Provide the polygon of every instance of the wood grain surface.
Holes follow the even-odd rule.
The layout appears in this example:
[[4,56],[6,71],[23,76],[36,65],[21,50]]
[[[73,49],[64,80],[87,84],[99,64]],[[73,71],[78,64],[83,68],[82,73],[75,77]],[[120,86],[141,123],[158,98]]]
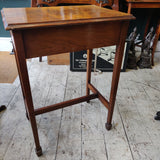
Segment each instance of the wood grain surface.
[[121,20],[126,20],[135,19],[132,15],[121,12],[115,11],[108,9],[101,8],[93,5],[89,5],[85,6],[70,6],[54,7],[26,8],[5,8],[2,10],[2,14],[4,25],[6,30],[15,29],[22,28],[20,29],[27,28],[40,27],[44,27],[60,25],[66,25],[87,23],[110,21],[110,20],[114,21]]

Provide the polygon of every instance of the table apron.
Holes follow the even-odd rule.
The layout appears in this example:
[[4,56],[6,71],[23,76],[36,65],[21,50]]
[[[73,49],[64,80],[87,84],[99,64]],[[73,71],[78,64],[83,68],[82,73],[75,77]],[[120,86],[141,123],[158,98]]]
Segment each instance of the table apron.
[[[123,22],[117,21],[113,22],[97,23],[87,24],[86,24],[67,26],[50,27],[46,28],[41,28],[22,30],[23,41],[25,50],[25,57],[28,58],[58,54],[68,52],[78,51],[83,50],[97,48],[101,47],[114,45],[118,44],[120,37],[119,37],[121,29],[121,26]],[[17,32],[16,30],[13,32]]]
[[[140,2],[136,3],[130,3],[132,8],[160,8],[160,3],[159,2],[155,3],[149,2],[151,3],[147,2],[149,3],[143,3]],[[128,4],[129,6],[129,3]]]

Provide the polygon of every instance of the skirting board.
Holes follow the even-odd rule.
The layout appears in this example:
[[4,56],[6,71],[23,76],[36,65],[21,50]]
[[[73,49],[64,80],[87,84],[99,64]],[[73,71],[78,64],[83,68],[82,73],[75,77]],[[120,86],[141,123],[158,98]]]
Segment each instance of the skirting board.
[[[7,37],[0,37],[0,51],[12,51],[12,47],[11,38],[9,37],[5,38]],[[160,42],[159,40],[156,48],[156,51],[160,51]]]
[[12,51],[12,47],[13,48],[12,46],[11,39],[10,37],[5,38],[7,37],[0,37],[0,51]]

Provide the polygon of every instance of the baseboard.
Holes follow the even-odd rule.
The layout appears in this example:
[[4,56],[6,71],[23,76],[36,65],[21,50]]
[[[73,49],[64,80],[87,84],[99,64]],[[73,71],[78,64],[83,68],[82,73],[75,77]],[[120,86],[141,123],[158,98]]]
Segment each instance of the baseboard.
[[12,46],[11,39],[10,37],[5,38],[7,37],[0,37],[0,51],[12,51],[12,47],[13,48]]

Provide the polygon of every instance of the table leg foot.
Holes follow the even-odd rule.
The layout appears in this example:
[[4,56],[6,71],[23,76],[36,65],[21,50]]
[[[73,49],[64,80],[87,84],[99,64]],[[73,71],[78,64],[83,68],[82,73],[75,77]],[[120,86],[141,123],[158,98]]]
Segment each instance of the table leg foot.
[[112,128],[112,124],[110,124],[106,123],[105,126],[107,130],[110,130]]
[[36,147],[35,151],[38,157],[42,155],[43,153],[42,152],[42,148],[41,147],[37,149]]
[[6,106],[5,105],[1,105],[0,108],[0,112],[6,109]]

